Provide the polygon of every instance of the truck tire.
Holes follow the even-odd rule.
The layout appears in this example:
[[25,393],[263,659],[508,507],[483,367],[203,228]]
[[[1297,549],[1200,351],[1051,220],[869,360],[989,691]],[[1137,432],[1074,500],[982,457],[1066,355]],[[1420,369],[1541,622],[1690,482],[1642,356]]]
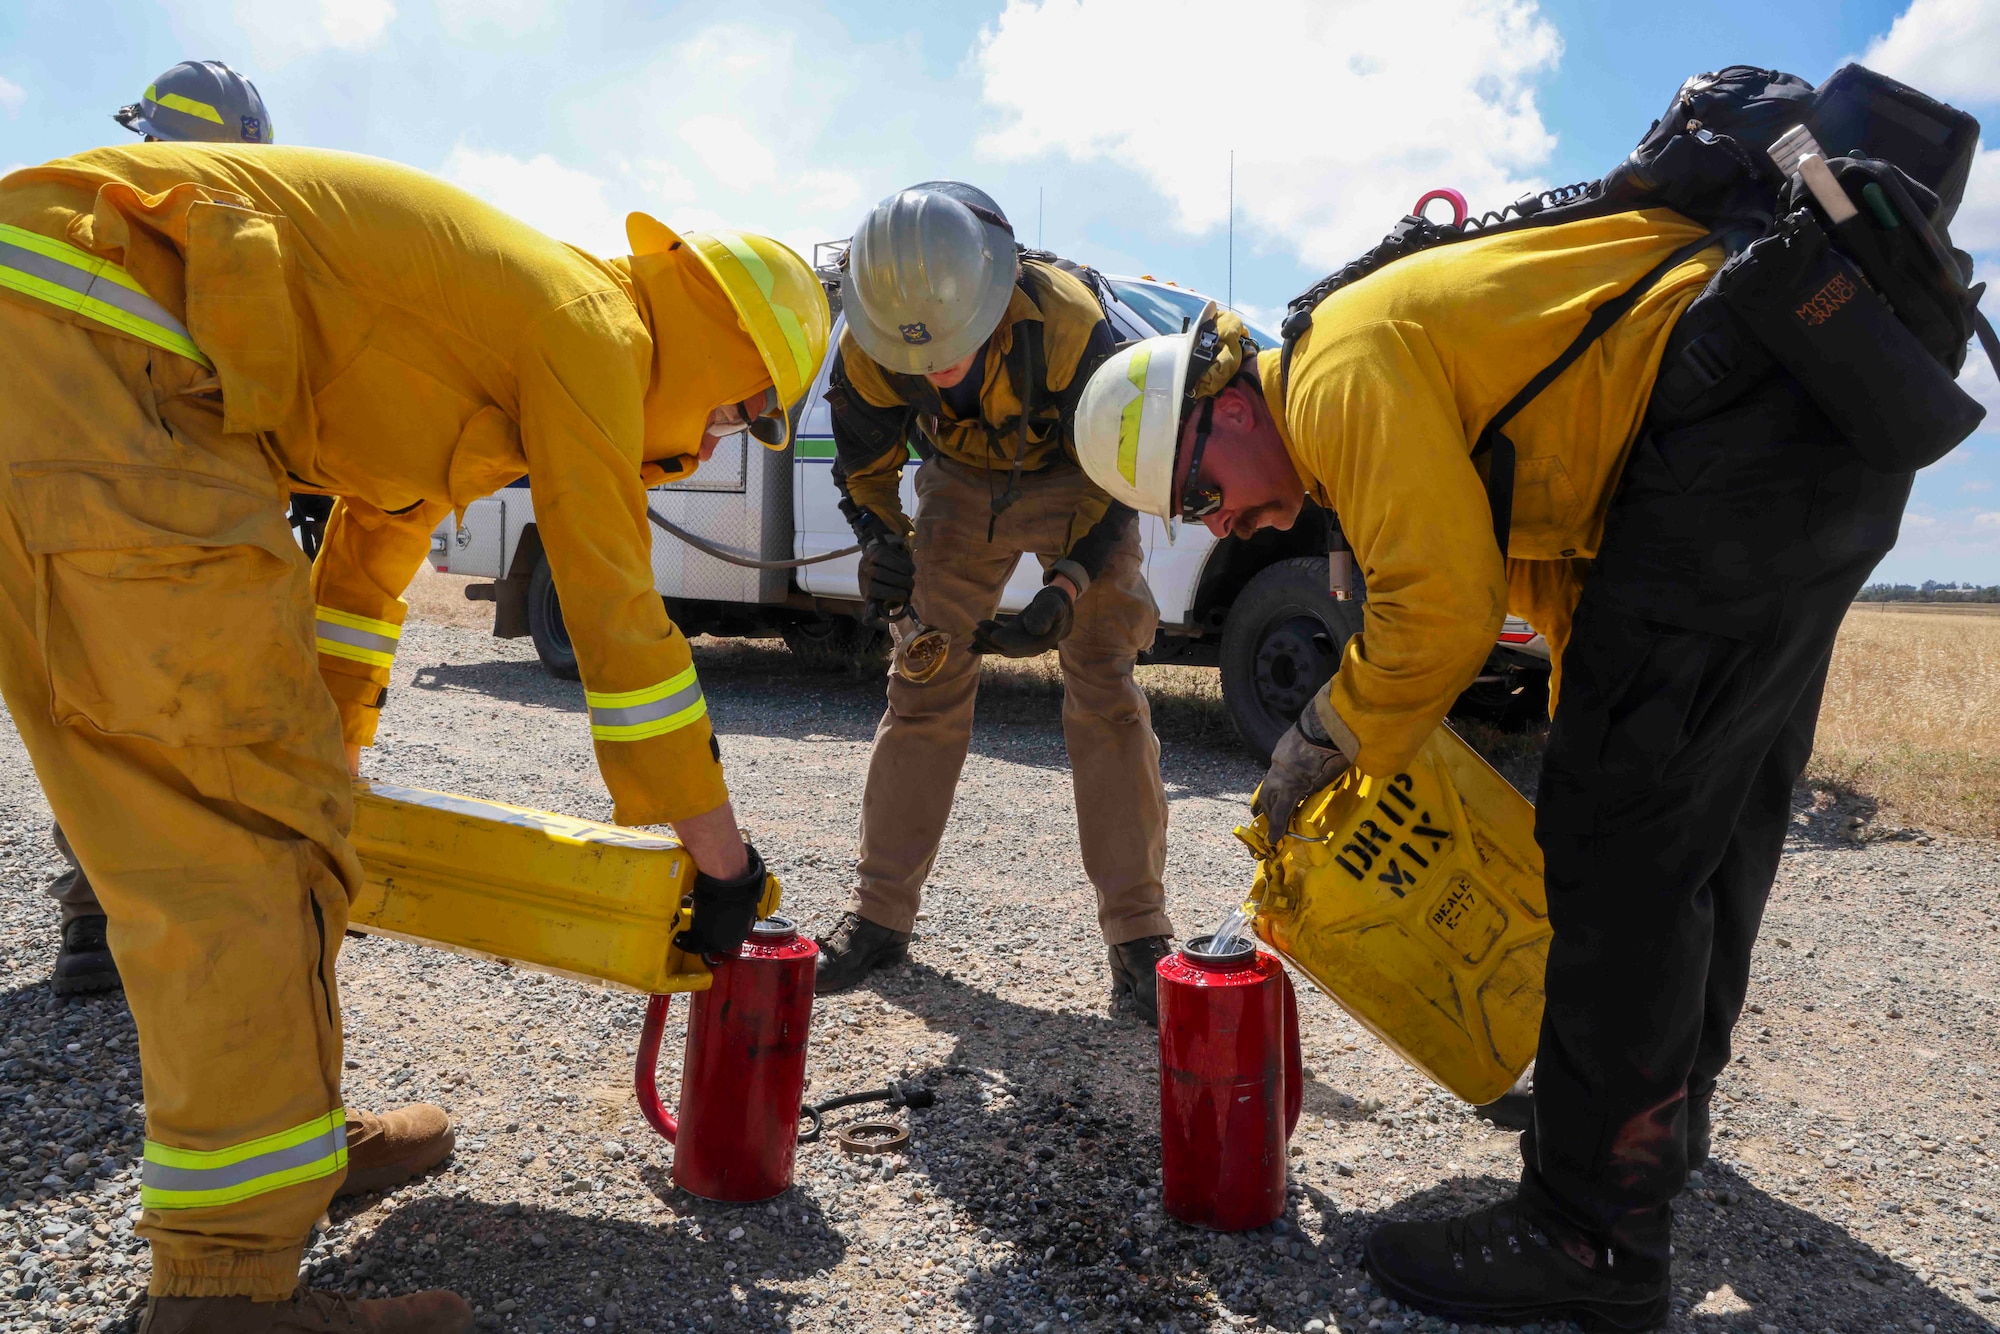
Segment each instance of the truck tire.
[[786,646],[806,669],[816,672],[883,669],[888,661],[890,641],[886,631],[862,625],[855,617],[831,616],[814,620],[793,622],[782,627],[781,634]]
[[546,672],[553,677],[564,680],[580,680],[580,670],[574,648],[563,620],[552,572],[545,555],[538,559],[531,577],[527,601],[527,616],[530,635],[538,656]]
[[1223,699],[1246,750],[1267,764],[1274,745],[1336,669],[1348,638],[1361,628],[1361,602],[1334,600],[1329,590],[1328,560],[1324,557],[1293,557],[1275,563],[1255,575],[1236,598],[1224,625],[1219,654]]

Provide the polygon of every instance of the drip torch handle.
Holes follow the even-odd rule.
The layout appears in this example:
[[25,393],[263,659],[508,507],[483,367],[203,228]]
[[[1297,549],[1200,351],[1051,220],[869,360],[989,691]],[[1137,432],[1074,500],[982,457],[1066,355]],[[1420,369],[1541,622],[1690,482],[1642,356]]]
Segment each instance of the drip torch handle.
[[675,1142],[678,1131],[677,1119],[665,1110],[659,1099],[656,1080],[657,1060],[671,998],[668,994],[650,995],[639,1041],[634,1080],[635,1092],[641,1111],[650,1125],[670,1143]]

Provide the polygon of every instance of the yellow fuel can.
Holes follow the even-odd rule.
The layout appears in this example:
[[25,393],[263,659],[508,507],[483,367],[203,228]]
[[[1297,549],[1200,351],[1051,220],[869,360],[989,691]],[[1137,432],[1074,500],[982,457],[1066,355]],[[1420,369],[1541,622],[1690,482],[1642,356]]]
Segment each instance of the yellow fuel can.
[[1273,843],[1264,817],[1236,832],[1260,859],[1249,904],[1257,934],[1411,1064],[1468,1103],[1490,1103],[1513,1084],[1536,1053],[1543,1002],[1544,971],[1551,937],[1532,805],[1446,725],[1439,727],[1404,772],[1373,780],[1353,769],[1305,803],[1284,837]]
[[[352,928],[644,993],[700,991],[712,980],[703,959],[675,948],[672,937],[687,925],[691,909],[682,905],[695,877],[694,861],[675,841],[658,835],[484,800],[363,780],[356,783],[353,840],[362,863],[365,883],[349,914]],[[773,876],[758,915],[775,913],[780,892]]]

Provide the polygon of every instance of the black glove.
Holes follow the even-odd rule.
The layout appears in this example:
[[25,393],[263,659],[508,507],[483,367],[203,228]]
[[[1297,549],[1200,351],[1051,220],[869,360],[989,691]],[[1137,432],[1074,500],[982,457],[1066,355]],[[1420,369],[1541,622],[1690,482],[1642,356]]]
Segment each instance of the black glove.
[[1268,772],[1253,797],[1252,811],[1266,816],[1273,845],[1285,834],[1302,802],[1337,779],[1351,763],[1326,732],[1314,705],[1309,702],[1297,721],[1276,743]]
[[1052,584],[1044,587],[1017,616],[1007,623],[992,619],[981,621],[976,628],[969,652],[974,654],[998,653],[1010,658],[1035,657],[1053,648],[1071,632],[1074,619],[1073,601],[1065,589]]
[[858,573],[863,598],[881,604],[885,611],[892,614],[908,605],[913,591],[915,570],[913,557],[901,536],[874,522],[863,541]]
[[767,876],[766,867],[755,848],[746,842],[745,847],[749,865],[740,877],[723,881],[697,871],[692,892],[693,910],[690,928],[676,934],[673,944],[686,952],[714,956],[732,955],[748,937],[764,893]]

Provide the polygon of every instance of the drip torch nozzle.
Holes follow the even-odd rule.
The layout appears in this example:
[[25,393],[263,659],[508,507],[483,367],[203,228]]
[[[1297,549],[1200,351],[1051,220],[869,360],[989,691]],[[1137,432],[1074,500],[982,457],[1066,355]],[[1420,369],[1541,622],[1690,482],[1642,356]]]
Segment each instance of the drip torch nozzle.
[[874,1102],[884,1102],[892,1111],[904,1107],[922,1109],[934,1106],[936,1099],[935,1091],[915,1080],[893,1082],[885,1088],[841,1095],[801,1108],[800,1115],[812,1124],[798,1136],[801,1143],[815,1142],[823,1132],[823,1114],[840,1108]]

